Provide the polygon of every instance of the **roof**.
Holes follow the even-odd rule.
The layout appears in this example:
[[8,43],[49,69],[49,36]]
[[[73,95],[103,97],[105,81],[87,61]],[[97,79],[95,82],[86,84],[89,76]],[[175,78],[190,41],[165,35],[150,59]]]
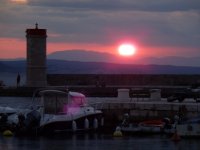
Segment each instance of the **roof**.
[[67,92],[62,91],[58,90],[43,90],[39,92],[39,95],[52,94],[66,94],[67,96]]
[[35,27],[35,29],[27,29],[26,31],[27,35],[42,35],[46,36],[46,29],[40,29],[39,30],[38,25],[36,22]]
[[26,31],[27,35],[41,35],[46,36],[46,29],[27,29]]

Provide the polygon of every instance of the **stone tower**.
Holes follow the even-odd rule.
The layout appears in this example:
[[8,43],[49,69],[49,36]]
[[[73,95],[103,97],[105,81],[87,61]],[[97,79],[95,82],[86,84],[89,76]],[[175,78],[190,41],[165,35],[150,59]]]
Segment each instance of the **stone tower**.
[[47,85],[46,74],[46,37],[47,39],[46,29],[40,29],[39,30],[38,25],[36,22],[35,29],[28,29],[26,30],[27,48],[27,66],[26,81],[26,85],[30,87],[43,87]]

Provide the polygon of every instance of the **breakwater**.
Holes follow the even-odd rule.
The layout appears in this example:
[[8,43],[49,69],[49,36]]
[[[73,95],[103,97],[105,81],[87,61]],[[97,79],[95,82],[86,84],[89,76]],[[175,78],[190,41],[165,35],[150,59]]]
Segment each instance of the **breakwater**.
[[124,114],[128,113],[130,117],[130,120],[137,121],[139,121],[151,119],[159,119],[167,117],[173,119],[175,115],[179,115],[183,118],[188,118],[197,116],[200,112],[200,103],[198,103],[193,99],[185,99],[184,102],[179,103],[178,101],[172,102],[168,102],[166,98],[161,98],[160,100],[156,101],[149,98],[134,98],[120,99],[116,97],[117,98],[89,98],[88,101],[97,109],[99,109],[103,111],[105,116],[105,125],[109,127],[110,126],[115,126],[119,124],[123,120]]
[[[131,86],[123,85],[119,85],[113,86],[115,85],[103,87],[97,87],[93,85],[83,86],[84,85],[80,86],[74,85],[75,86],[70,85],[72,86],[50,86],[45,88],[50,88],[54,89],[54,88],[63,90],[74,91],[80,92],[84,94],[88,97],[117,97],[118,93],[117,92],[118,89],[129,89],[129,96],[132,97],[149,97],[151,88],[152,89],[160,89],[162,97],[167,97],[171,96],[174,92],[184,92],[187,88],[188,90],[189,86],[145,86],[139,86],[129,85]],[[27,97],[31,97],[36,89],[43,89],[43,87],[30,87],[22,86],[20,87],[6,87],[0,88],[0,96],[8,96]],[[192,95],[188,93],[188,97],[191,97]]]

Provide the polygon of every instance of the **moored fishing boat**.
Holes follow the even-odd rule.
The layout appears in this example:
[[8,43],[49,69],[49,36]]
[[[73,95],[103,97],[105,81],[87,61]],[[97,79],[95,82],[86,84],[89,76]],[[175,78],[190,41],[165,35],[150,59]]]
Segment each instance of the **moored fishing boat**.
[[123,121],[121,125],[121,131],[129,134],[133,134],[137,133],[142,134],[158,134],[171,132],[172,126],[171,128],[170,119],[168,118],[147,120],[139,122],[139,123],[134,122],[130,122],[129,119],[129,115],[127,114],[126,113]]

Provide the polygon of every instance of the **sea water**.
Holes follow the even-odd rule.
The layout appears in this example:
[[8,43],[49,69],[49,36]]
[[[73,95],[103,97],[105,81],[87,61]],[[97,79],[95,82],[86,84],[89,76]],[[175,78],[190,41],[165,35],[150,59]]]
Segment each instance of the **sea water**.
[[[145,135],[141,136],[135,135],[119,137],[113,137],[111,133],[104,133],[76,134],[72,134],[64,133],[64,134],[44,136],[32,137],[18,137],[14,136],[8,137],[0,135],[0,150],[200,150],[200,139],[182,139],[177,142],[172,141],[170,137],[165,135]],[[18,97],[0,97],[0,106],[8,106],[16,108],[26,108],[30,106],[32,101],[30,97],[26,98]]]
[[182,139],[181,141],[177,142],[172,141],[169,137],[156,135],[157,136],[125,136],[116,138],[109,134],[103,134],[97,133],[99,134],[92,133],[94,134],[84,134],[60,135],[54,135],[47,137],[43,136],[39,137],[8,137],[0,136],[0,149],[3,150],[199,150],[200,144],[198,139]]

